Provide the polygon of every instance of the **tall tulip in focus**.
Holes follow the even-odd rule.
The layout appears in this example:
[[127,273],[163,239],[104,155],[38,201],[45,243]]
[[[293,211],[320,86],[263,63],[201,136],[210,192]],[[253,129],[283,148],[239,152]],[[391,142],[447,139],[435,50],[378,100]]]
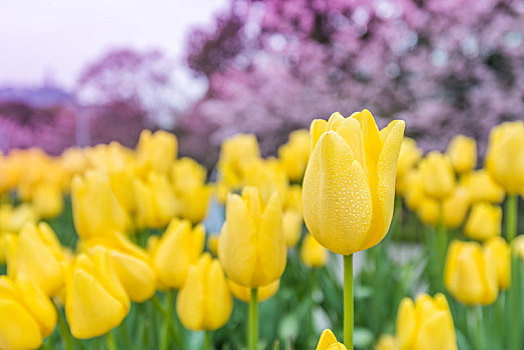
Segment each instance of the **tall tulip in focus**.
[[283,232],[281,203],[278,194],[274,193],[265,205],[258,190],[253,187],[246,187],[243,191],[241,196],[234,194],[228,195],[226,206],[226,220],[223,226],[219,241],[218,253],[220,261],[226,273],[231,280],[239,285],[251,288],[251,300],[249,310],[248,335],[248,349],[257,349],[258,335],[258,311],[257,288],[272,283],[280,278],[285,268],[286,262],[286,245]]
[[303,182],[303,210],[305,222],[313,237],[323,246],[335,253],[344,255],[344,343],[352,349],[353,337],[353,297],[352,254],[376,245],[383,239],[389,228],[393,214],[395,190],[395,181],[397,161],[403,137],[405,125],[403,121],[393,121],[380,132],[369,110],[364,110],[346,118],[338,113],[333,114],[328,121],[316,119],[311,123],[310,132],[312,151]]

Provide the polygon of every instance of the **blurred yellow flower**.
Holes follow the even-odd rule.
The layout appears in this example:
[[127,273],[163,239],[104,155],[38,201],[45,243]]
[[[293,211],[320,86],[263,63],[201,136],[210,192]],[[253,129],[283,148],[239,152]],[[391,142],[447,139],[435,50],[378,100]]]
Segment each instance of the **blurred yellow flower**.
[[226,206],[226,219],[219,240],[219,259],[228,277],[236,283],[246,287],[254,288],[267,285],[279,279],[286,267],[286,247],[282,221],[282,210],[278,194],[274,193],[265,206],[258,189],[251,187],[245,187],[241,196],[234,194],[228,195]]
[[381,335],[378,341],[375,345],[374,349],[377,350],[400,350],[397,339],[394,336],[390,335]]
[[325,329],[322,333],[317,346],[315,350],[347,350],[346,346],[343,344],[338,342],[333,332],[329,329]]
[[63,202],[63,196],[60,188],[58,184],[46,183],[42,183],[37,186],[34,190],[32,197],[33,206],[41,218],[53,218],[59,216],[63,210],[64,205]]
[[278,162],[275,158],[269,158],[265,160],[252,160],[244,164],[244,173],[243,186],[249,186],[256,187],[259,191],[264,201],[268,201],[270,196],[275,192],[279,194],[281,198],[285,198],[288,185],[288,180],[285,173]]
[[172,187],[166,175],[159,173],[152,172],[147,175],[147,180],[144,182],[136,178],[133,181],[133,190],[136,206],[136,223],[139,228],[161,228],[166,226],[175,215],[177,210],[177,204]]
[[432,226],[436,226],[439,222],[441,214],[441,207],[440,202],[436,200],[428,197],[421,197],[423,198],[417,208],[417,213],[419,218],[424,224]]
[[470,205],[470,198],[469,193],[464,187],[460,186],[456,186],[454,191],[452,195],[447,197],[443,202],[442,206],[444,225],[448,228],[456,228],[462,225],[463,223]]
[[478,202],[483,201],[495,203],[501,203],[505,194],[503,188],[494,181],[485,169],[481,169],[462,176],[461,183],[468,191],[472,202]]
[[513,253],[518,255],[520,258],[520,259],[524,260],[524,235],[517,235],[513,240],[511,244],[512,246]]
[[397,164],[396,179],[396,185],[397,193],[402,194],[407,190],[408,182],[405,181],[405,175],[412,169],[413,169],[420,160],[422,156],[422,151],[418,148],[415,140],[408,137],[404,137],[401,146],[398,160]]
[[476,167],[477,163],[477,145],[475,139],[467,137],[463,135],[454,136],[449,145],[446,153],[450,159],[452,165],[456,172],[460,174],[466,173],[472,171]]
[[283,231],[287,247],[294,247],[300,239],[302,232],[302,224],[303,222],[302,215],[300,212],[293,210],[286,210],[283,214],[282,218],[283,224]]
[[488,264],[493,264],[496,266],[497,278],[498,286],[500,290],[506,290],[510,286],[511,274],[511,251],[509,246],[504,238],[500,237],[493,237],[487,241],[484,245],[484,251]]
[[455,188],[455,175],[449,159],[439,152],[436,151],[432,151],[422,160],[419,167],[426,195],[437,200],[442,200],[451,195],[452,195]]
[[197,264],[189,267],[187,278],[177,297],[176,306],[177,313],[181,322],[185,328],[196,331],[207,330],[215,330],[225,325],[232,311],[233,303],[231,295],[222,269],[218,260],[213,260],[208,253],[204,253],[200,258]]
[[[249,304],[251,296],[251,288],[242,286],[234,282],[230,279],[228,279],[228,285],[230,290],[234,297]],[[257,298],[258,302],[264,301],[275,295],[279,288],[280,284],[280,280],[276,280],[268,285],[259,287],[257,289]]]
[[23,203],[16,207],[6,204],[0,205],[0,233],[5,232],[18,233],[26,223],[31,223],[36,224],[39,219],[38,215],[35,209],[32,205],[27,203]]
[[474,204],[464,227],[464,232],[467,237],[478,240],[483,241],[496,236],[500,236],[501,231],[502,211],[501,207],[482,202],[479,202]]
[[338,254],[348,255],[371,247],[379,243],[387,233],[392,219],[395,185],[396,167],[405,125],[403,121],[393,121],[385,128],[379,132],[373,117],[367,109],[345,118],[338,113],[333,114],[328,121],[317,119],[312,122],[310,132],[313,148],[303,181],[303,202],[304,218],[309,231],[321,245]]
[[300,130],[296,130],[290,133],[289,137],[289,141],[285,144],[279,147],[278,151],[279,159],[288,177],[291,181],[298,181],[302,179],[310,154],[310,139],[308,130],[302,129]]
[[309,267],[319,267],[325,265],[329,257],[329,251],[318,243],[311,234],[307,234],[304,238],[301,248],[301,259],[304,264]]
[[144,176],[153,171],[159,173],[167,174],[169,171],[172,163],[177,156],[178,144],[177,139],[175,135],[162,130],[157,131],[153,133],[149,130],[146,129],[141,132],[138,144],[136,150],[139,171]]

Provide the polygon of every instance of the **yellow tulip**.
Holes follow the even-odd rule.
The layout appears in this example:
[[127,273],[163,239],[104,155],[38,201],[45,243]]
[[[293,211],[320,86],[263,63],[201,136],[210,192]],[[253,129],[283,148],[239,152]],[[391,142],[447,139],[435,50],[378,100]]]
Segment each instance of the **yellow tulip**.
[[488,260],[480,245],[475,242],[463,242],[454,240],[449,246],[444,271],[444,284],[446,288],[454,298],[465,304],[474,305],[487,305],[493,303],[496,299],[498,294],[496,266]]
[[69,270],[66,289],[65,308],[66,317],[73,336],[80,339],[87,339],[105,334],[121,323],[129,311],[130,305],[129,299],[110,262],[108,254],[105,252],[92,256],[82,253],[78,255]]
[[[230,290],[234,297],[249,304],[251,296],[251,288],[242,286],[234,282],[230,279],[228,279],[228,285]],[[268,285],[259,287],[257,289],[257,298],[258,302],[264,301],[275,295],[279,288],[280,284],[280,280],[276,280]]]
[[0,348],[5,349],[34,349],[40,347],[43,337],[47,336],[54,330],[56,322],[56,312],[50,300],[37,288],[29,283],[16,284],[8,276],[0,276]]
[[448,228],[456,228],[460,226],[463,222],[469,208],[470,204],[470,200],[469,193],[464,187],[460,186],[456,186],[454,191],[452,195],[446,198],[443,202],[442,206],[444,225]]
[[396,332],[399,348],[403,350],[453,350],[457,349],[456,336],[451,313],[446,299],[443,294],[437,293],[433,299],[428,294],[423,294],[416,298],[415,304],[410,298],[404,298],[400,304],[397,316],[396,325]]
[[511,253],[510,248],[503,237],[494,237],[487,241],[484,246],[484,251],[489,264],[493,264],[496,266],[498,286],[500,290],[505,290],[509,287],[510,283],[511,275]]
[[303,202],[304,218],[309,231],[321,245],[338,254],[348,255],[371,247],[379,243],[387,233],[392,219],[395,185],[396,165],[405,126],[403,121],[393,121],[385,128],[379,132],[373,117],[369,111],[365,110],[345,119],[338,113],[333,114],[328,121],[316,119],[312,122],[310,130],[313,149],[303,181]]
[[167,174],[170,169],[172,163],[175,159],[177,155],[178,142],[176,136],[163,130],[156,131],[155,133],[151,133],[151,131],[146,129],[141,132],[138,144],[136,149],[138,164],[141,174],[147,174],[152,171],[159,173]]
[[524,235],[519,235],[515,237],[512,242],[512,247],[513,253],[519,256],[521,258],[520,259],[524,260]]
[[110,182],[108,176],[100,171],[87,171],[83,177],[75,176],[72,183],[72,188],[71,192],[74,222],[77,233],[84,241],[97,236],[111,236],[117,232],[124,232],[128,226],[129,220],[126,213],[111,189]]
[[302,232],[302,215],[300,212],[293,210],[286,210],[283,214],[282,218],[283,226],[283,231],[287,247],[294,247],[298,242],[301,236]]
[[424,224],[432,226],[436,226],[439,222],[441,214],[441,205],[438,201],[428,197],[424,197],[417,209],[417,213],[419,218]]
[[228,195],[226,207],[226,219],[219,240],[219,259],[228,277],[238,284],[252,288],[268,285],[281,277],[286,265],[286,246],[283,232],[282,211],[278,194],[274,193],[265,206],[258,190],[252,187],[246,187],[243,191],[241,196],[234,194]]
[[451,195],[452,195],[455,188],[455,175],[449,159],[442,154],[436,151],[432,151],[420,162],[420,169],[425,192],[430,197],[437,200],[442,200]]
[[187,278],[177,297],[176,306],[177,313],[181,322],[185,328],[196,331],[207,330],[215,330],[225,325],[232,311],[233,301],[222,269],[218,260],[213,260],[208,253],[204,253],[200,258],[197,264],[189,267]]
[[293,181],[298,181],[302,179],[310,154],[310,142],[308,130],[294,130],[289,136],[289,141],[278,149],[278,153],[280,161],[289,179]]
[[65,258],[59,243],[54,233],[49,225],[45,223],[41,223],[37,226],[33,224],[27,224],[23,227],[18,236],[11,235],[4,238],[8,247],[7,251],[8,275],[18,282],[30,282],[42,290],[45,294],[50,296],[56,293],[63,285],[65,278],[64,272],[61,263]]
[[318,243],[311,234],[307,234],[304,239],[302,243],[301,252],[301,259],[306,266],[313,267],[317,267],[324,266],[328,259],[329,255],[329,251]]
[[500,236],[501,231],[502,211],[501,207],[486,203],[480,202],[474,204],[465,225],[464,231],[467,237],[474,239],[483,241],[496,236]]
[[477,164],[477,145],[475,139],[471,138],[461,135],[456,135],[451,141],[449,145],[447,150],[447,154],[450,159],[452,165],[456,172],[460,174],[469,172],[475,168]]
[[281,198],[284,198],[288,185],[288,180],[285,173],[276,159],[272,158],[265,160],[252,160],[248,162],[245,162],[244,169],[244,173],[243,186],[249,186],[256,187],[259,191],[264,201],[267,201],[274,192],[278,192]]
[[207,214],[210,199],[212,192],[212,186],[203,185],[188,191],[179,193],[176,198],[177,202],[177,215],[181,218],[190,220],[193,223],[199,223],[203,221]]
[[167,225],[171,219],[175,216],[177,208],[177,203],[170,183],[166,175],[152,172],[148,174],[147,183],[135,178],[133,182],[133,189],[136,206],[136,222],[138,227],[142,228],[146,227],[151,228],[161,228]]
[[485,169],[474,171],[461,177],[461,184],[468,190],[472,202],[478,202],[482,201],[494,203],[501,203],[505,194],[503,188],[498,185],[491,177]]
[[317,346],[315,350],[347,350],[346,346],[343,344],[338,342],[335,336],[331,330],[329,329],[325,329],[322,333]]
[[59,216],[63,210],[63,199],[61,190],[57,183],[56,185],[49,183],[42,183],[35,188],[33,195],[33,205],[35,209],[38,213],[40,217],[45,218],[53,218]]
[[394,336],[390,335],[381,335],[377,343],[374,348],[376,350],[399,350],[399,347],[397,339]]
[[403,178],[407,184],[406,189],[404,192],[404,197],[406,205],[410,209],[415,211],[421,206],[422,202],[428,198],[425,193],[424,188],[421,172],[417,169],[413,169],[403,176]]
[[18,182],[20,175],[22,167],[22,163],[15,157],[10,155],[4,156],[0,155],[0,194],[11,190],[15,187]]
[[184,192],[194,188],[200,187],[206,182],[207,172],[206,168],[190,158],[185,157],[176,160],[171,167],[171,179],[175,192]]
[[405,193],[406,189],[404,178],[407,173],[416,166],[422,156],[422,151],[418,148],[415,140],[408,137],[404,137],[401,146],[400,150],[397,164],[396,179],[396,185],[397,193],[401,194]]
[[239,187],[243,180],[243,168],[246,162],[254,160],[260,159],[260,154],[258,142],[254,134],[240,134],[223,141],[221,148],[217,166],[220,174],[220,182],[222,182],[229,187],[234,189]]
[[515,122],[505,122],[493,128],[490,134],[488,148],[486,155],[486,169],[497,183],[502,186],[507,193],[511,195],[520,193],[524,188],[524,121],[517,121]]
[[203,226],[199,225],[192,229],[189,221],[185,220],[181,221],[177,219],[173,219],[163,235],[151,252],[153,266],[159,282],[163,287],[172,288],[180,288],[186,280],[187,273],[190,265],[197,263],[204,247],[205,234]]
[[23,203],[16,207],[6,204],[0,206],[0,232],[7,232],[18,233],[26,223],[32,223],[36,224],[38,221],[38,215],[34,207],[27,203]]
[[214,256],[218,256],[218,248],[219,234],[210,234],[207,239],[207,248]]
[[301,186],[297,185],[292,185],[288,187],[285,196],[284,204],[283,206],[284,210],[293,210],[301,213],[301,215],[303,211],[302,202],[302,190]]

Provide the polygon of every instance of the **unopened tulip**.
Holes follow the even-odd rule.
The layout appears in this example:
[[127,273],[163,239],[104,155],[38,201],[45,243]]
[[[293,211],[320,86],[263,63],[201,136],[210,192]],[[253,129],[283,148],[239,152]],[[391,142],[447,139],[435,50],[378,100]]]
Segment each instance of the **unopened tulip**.
[[[234,282],[230,279],[228,279],[228,285],[230,290],[234,297],[249,304],[251,296],[251,288],[242,286]],[[264,301],[275,295],[279,288],[280,284],[280,280],[276,280],[268,285],[259,287],[257,289],[257,301],[260,302]]]
[[415,304],[410,298],[404,298],[399,307],[396,324],[396,333],[398,342],[400,349],[407,350],[457,350],[457,345],[456,336],[451,313],[446,299],[443,294],[437,293],[433,299],[428,294],[423,294],[416,298]]
[[423,199],[418,206],[417,211],[418,216],[424,224],[432,226],[436,226],[439,222],[441,214],[441,205],[438,201],[428,197],[423,197]]
[[398,194],[403,194],[408,187],[403,185],[408,183],[404,181],[404,176],[418,163],[422,156],[422,151],[418,148],[415,140],[411,138],[404,137],[400,150],[397,166],[396,177],[396,186]]
[[379,243],[387,233],[392,219],[395,187],[396,166],[405,126],[403,121],[393,121],[385,128],[379,132],[373,117],[367,109],[344,119],[339,113],[333,114],[328,121],[316,119],[312,122],[310,132],[312,143],[312,151],[303,182],[303,198],[304,218],[309,231],[321,245],[338,254],[348,255],[371,247]]
[[486,203],[480,202],[474,204],[465,225],[464,231],[467,237],[478,240],[483,241],[493,237],[500,236],[501,231],[502,211],[501,207]]
[[436,151],[432,151],[420,162],[420,169],[425,192],[429,196],[437,200],[442,200],[451,195],[452,195],[455,188],[455,175],[449,159],[442,154]]
[[264,201],[268,201],[270,196],[275,192],[279,193],[280,197],[283,199],[287,191],[288,181],[286,174],[277,160],[273,158],[270,158],[265,160],[253,160],[245,163],[244,168],[244,177],[243,185],[246,186],[256,187],[259,191]]
[[8,273],[14,280],[22,282],[30,282],[42,290],[45,294],[50,296],[56,293],[63,285],[65,278],[64,272],[61,263],[65,258],[59,243],[54,233],[48,224],[41,222],[38,226],[31,224],[27,224],[23,227],[18,236],[6,236],[7,248]]
[[334,334],[330,329],[325,329],[322,333],[316,348],[316,350],[347,350],[346,346],[343,344],[338,342]]
[[93,237],[100,236],[111,236],[118,232],[125,232],[129,221],[127,214],[112,191],[109,179],[107,175],[100,171],[88,171],[83,177],[77,176],[73,179],[71,192],[74,222],[77,233],[82,239],[87,240]]
[[425,193],[424,188],[421,172],[417,169],[413,169],[403,176],[407,184],[409,184],[404,192],[404,197],[406,205],[410,209],[415,211],[419,208],[423,201],[428,198]]
[[6,204],[0,206],[0,233],[5,232],[18,233],[26,223],[31,223],[36,224],[39,218],[38,214],[33,206],[27,203],[23,203],[16,207]]
[[219,160],[217,166],[220,173],[221,181],[225,182],[227,185],[236,186],[240,185],[243,180],[243,168],[245,163],[255,159],[260,159],[260,154],[258,142],[254,134],[240,134],[223,141],[220,152]]
[[302,224],[303,222],[302,215],[300,212],[293,210],[286,210],[283,214],[282,221],[283,219],[283,231],[285,238],[287,247],[294,247],[300,239],[302,232]]
[[301,186],[297,185],[292,185],[287,188],[284,204],[283,206],[285,210],[292,210],[297,211],[301,213],[303,212],[302,201],[302,190]]
[[497,273],[497,279],[498,285],[500,290],[505,290],[509,287],[510,283],[511,275],[511,251],[509,246],[504,238],[500,237],[495,237],[490,239],[485,243],[484,247],[484,251],[488,261],[488,264],[495,264]]
[[308,234],[305,237],[302,243],[301,252],[301,259],[303,263],[307,266],[312,267],[317,267],[324,266],[328,259],[329,255],[329,251],[317,242],[312,235]]
[[303,175],[309,158],[310,150],[310,142],[308,130],[294,130],[289,136],[289,141],[278,149],[278,153],[280,161],[289,179],[293,181],[301,180]]
[[53,218],[59,216],[63,209],[63,199],[61,189],[57,183],[56,185],[50,184],[39,184],[35,189],[33,195],[33,204],[40,217],[45,218]]
[[142,228],[146,227],[151,228],[161,228],[167,225],[171,219],[175,216],[177,209],[176,199],[166,174],[152,172],[148,174],[147,182],[143,182],[138,179],[134,179],[133,185],[133,189],[136,205],[136,218],[137,226]]
[[447,154],[450,159],[452,165],[456,172],[460,174],[466,173],[472,170],[476,167],[477,163],[477,147],[475,139],[471,138],[461,135],[456,135],[451,141],[449,145],[447,150]]
[[186,220],[182,221],[177,219],[173,219],[163,235],[151,252],[153,266],[159,282],[163,287],[172,288],[180,288],[185,281],[187,274],[190,265],[197,263],[204,247],[205,234],[203,226],[199,225],[192,229],[190,222]]
[[474,171],[461,177],[461,183],[468,191],[472,202],[478,202],[482,201],[494,203],[501,203],[505,194],[503,188],[494,181],[485,169]]
[[176,303],[176,310],[181,322],[185,328],[196,331],[207,330],[215,330],[225,325],[232,311],[233,301],[223,271],[218,260],[213,260],[208,253],[204,253],[200,258],[197,264],[190,267],[187,276],[186,280],[178,295]]
[[400,350],[397,339],[394,336],[390,335],[381,335],[379,339],[374,348],[376,350]]
[[140,138],[136,149],[137,153],[138,163],[139,168],[142,174],[147,174],[152,171],[159,173],[167,174],[170,169],[172,163],[175,159],[177,155],[178,142],[175,135],[162,130],[157,131],[153,133],[149,130],[143,130],[140,135]]
[[65,302],[65,313],[73,336],[80,339],[87,339],[105,334],[122,322],[129,310],[130,305],[128,296],[118,278],[107,253],[97,254],[91,256],[81,253],[76,258],[68,273]]
[[520,193],[524,188],[524,121],[516,121],[514,122],[505,122],[495,127],[491,130],[486,158],[486,169],[497,183],[502,186],[507,193],[511,195]]
[[282,210],[278,194],[274,193],[265,205],[258,190],[252,187],[246,187],[243,191],[241,196],[234,194],[228,195],[226,207],[226,219],[219,240],[219,259],[228,277],[236,283],[246,287],[254,288],[267,285],[280,278],[285,268],[286,262],[286,247],[282,221]]
[[56,312],[51,302],[43,292],[31,284],[23,282],[18,285],[7,276],[0,276],[0,348],[5,349],[37,349],[42,343],[42,339],[54,330],[56,322]]
[[472,305],[487,305],[492,303],[496,300],[498,293],[496,266],[492,262],[488,260],[480,245],[475,242],[470,242],[452,241],[448,248],[447,257],[444,272],[444,284],[446,288],[454,298],[465,304]]
[[456,186],[453,194],[444,200],[442,206],[444,225],[448,228],[456,228],[460,226],[463,222],[465,218],[470,205],[470,200],[469,193],[464,187],[460,186]]

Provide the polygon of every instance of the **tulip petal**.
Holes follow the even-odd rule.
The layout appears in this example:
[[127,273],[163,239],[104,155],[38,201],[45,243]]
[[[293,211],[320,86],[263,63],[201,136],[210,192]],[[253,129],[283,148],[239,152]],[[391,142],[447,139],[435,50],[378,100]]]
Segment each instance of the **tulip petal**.
[[189,269],[186,282],[180,291],[177,298],[176,307],[177,313],[184,327],[192,330],[199,331],[203,329],[204,313],[204,283],[202,273],[196,265],[192,265]]
[[223,326],[227,321],[232,311],[233,304],[231,294],[229,291],[225,277],[219,262],[214,260],[211,265],[208,278],[207,285],[208,290],[206,304],[206,318],[204,324],[206,329],[216,329]]
[[326,132],[327,128],[327,121],[322,119],[316,119],[312,121],[310,128],[310,133],[311,137],[310,139],[311,145],[311,151],[315,148],[321,136]]
[[38,324],[22,305],[19,304],[12,300],[6,299],[0,299],[0,348],[5,349],[37,349],[42,343],[42,338]]

